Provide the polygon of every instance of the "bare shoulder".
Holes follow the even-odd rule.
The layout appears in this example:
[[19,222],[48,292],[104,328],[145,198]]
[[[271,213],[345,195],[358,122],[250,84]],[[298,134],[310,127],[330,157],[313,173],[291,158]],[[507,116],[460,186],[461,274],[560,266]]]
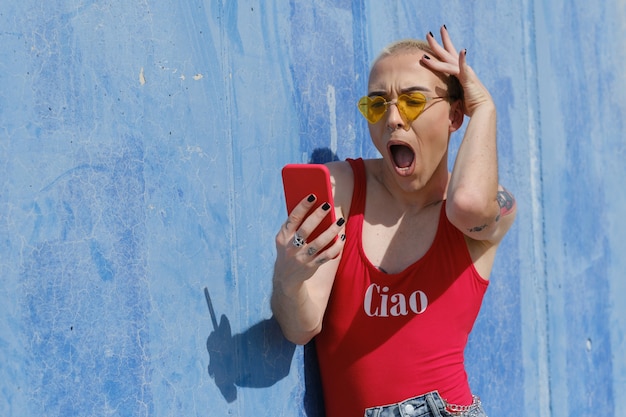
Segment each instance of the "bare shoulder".
[[333,161],[325,164],[328,168],[331,174],[331,177],[335,178],[335,180],[340,180],[345,179],[345,177],[353,177],[352,169],[348,161]]

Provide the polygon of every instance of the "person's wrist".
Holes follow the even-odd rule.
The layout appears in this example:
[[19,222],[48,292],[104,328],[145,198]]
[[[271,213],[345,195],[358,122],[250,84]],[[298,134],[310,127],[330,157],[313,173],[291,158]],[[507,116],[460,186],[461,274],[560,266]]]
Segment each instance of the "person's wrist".
[[298,298],[299,293],[302,289],[303,283],[283,276],[276,276],[275,274],[273,282],[274,291],[276,291],[288,298],[292,298],[293,299]]
[[471,108],[467,109],[467,113],[469,117],[474,117],[478,115],[483,115],[487,116],[491,115],[495,115],[496,111],[496,107],[495,104],[491,98],[489,98],[471,106]]

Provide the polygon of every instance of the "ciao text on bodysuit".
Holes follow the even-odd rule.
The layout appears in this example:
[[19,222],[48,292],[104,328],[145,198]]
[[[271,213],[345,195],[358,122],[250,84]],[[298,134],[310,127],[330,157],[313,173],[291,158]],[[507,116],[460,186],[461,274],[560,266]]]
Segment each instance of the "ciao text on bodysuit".
[[371,284],[365,293],[363,306],[366,314],[371,317],[405,316],[411,313],[416,314],[421,314],[425,312],[428,306],[428,297],[422,290],[416,290],[407,296],[401,293],[389,293],[390,288],[386,286],[382,286],[375,284]]

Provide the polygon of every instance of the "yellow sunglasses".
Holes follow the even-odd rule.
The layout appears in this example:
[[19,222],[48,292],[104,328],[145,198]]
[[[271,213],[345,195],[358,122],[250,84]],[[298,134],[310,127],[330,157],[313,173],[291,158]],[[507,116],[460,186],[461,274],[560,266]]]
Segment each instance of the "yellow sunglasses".
[[415,120],[424,110],[427,103],[432,100],[437,99],[441,99],[448,98],[443,96],[435,97],[428,97],[420,92],[413,92],[411,93],[401,94],[396,100],[387,101],[383,96],[365,96],[360,99],[357,104],[359,111],[369,123],[373,124],[378,122],[387,111],[389,106],[393,104],[396,105],[403,120],[407,126]]

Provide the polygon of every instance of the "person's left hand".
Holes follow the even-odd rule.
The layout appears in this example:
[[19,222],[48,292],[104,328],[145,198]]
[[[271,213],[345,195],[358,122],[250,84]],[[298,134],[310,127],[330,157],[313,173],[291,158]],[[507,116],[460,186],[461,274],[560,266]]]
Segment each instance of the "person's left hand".
[[426,54],[422,59],[422,63],[427,67],[433,70],[457,77],[462,85],[464,93],[464,111],[470,118],[476,110],[476,109],[484,105],[493,106],[493,101],[489,92],[481,82],[471,67],[467,64],[466,59],[467,50],[463,49],[460,53],[456,50],[451,40],[448,32],[445,26],[442,26],[440,30],[443,46],[439,44],[431,33],[427,34],[426,39],[432,49],[436,55],[434,60]]

